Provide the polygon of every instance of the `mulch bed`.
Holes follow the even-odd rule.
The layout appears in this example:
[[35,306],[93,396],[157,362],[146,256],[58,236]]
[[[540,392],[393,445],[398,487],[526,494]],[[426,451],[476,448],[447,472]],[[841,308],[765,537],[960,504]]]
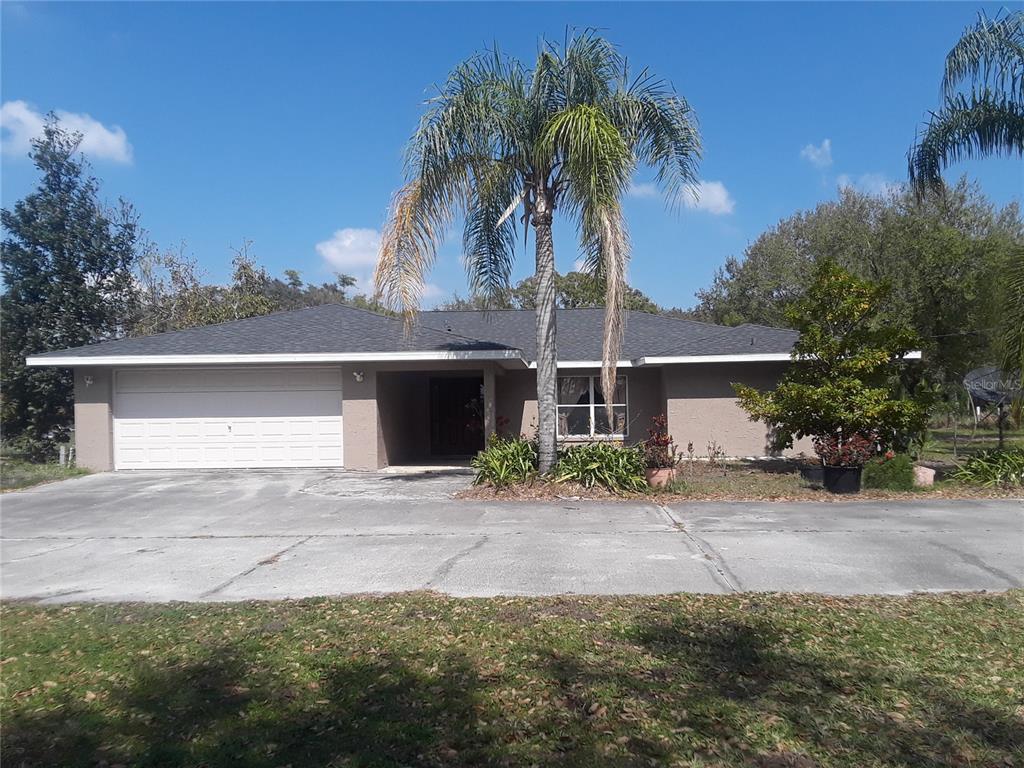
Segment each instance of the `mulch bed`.
[[866,489],[855,495],[836,495],[805,482],[799,472],[799,464],[787,461],[750,461],[713,465],[703,461],[683,465],[679,471],[680,486],[669,490],[657,490],[641,494],[616,494],[601,487],[587,488],[577,484],[561,484],[538,479],[529,484],[498,488],[483,485],[470,487],[456,494],[456,498],[478,500],[546,500],[550,501],[583,499],[605,501],[635,500],[656,503],[673,503],[702,500],[711,501],[802,501],[835,502],[862,500],[987,499],[1015,499],[1024,497],[1024,488],[984,488],[959,484],[948,480],[940,481],[931,488],[923,488],[908,492]]

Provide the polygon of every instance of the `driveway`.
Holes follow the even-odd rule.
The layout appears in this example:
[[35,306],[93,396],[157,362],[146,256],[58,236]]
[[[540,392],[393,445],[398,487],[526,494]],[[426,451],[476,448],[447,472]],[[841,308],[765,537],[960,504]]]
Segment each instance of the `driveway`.
[[650,503],[590,502],[529,503],[457,501],[450,495],[469,481],[463,473],[434,473],[419,476],[318,471],[103,473],[2,496],[0,583],[4,597],[46,601],[185,600],[221,601],[431,589],[465,597],[503,594],[724,592],[777,590],[837,593],[900,593],[919,590],[998,590],[1024,586],[1024,503],[1015,500],[803,503],[692,503],[665,507]]

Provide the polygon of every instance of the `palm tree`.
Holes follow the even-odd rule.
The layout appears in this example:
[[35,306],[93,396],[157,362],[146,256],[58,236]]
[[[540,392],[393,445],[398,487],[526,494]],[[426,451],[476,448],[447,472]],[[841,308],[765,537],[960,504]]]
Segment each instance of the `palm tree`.
[[615,47],[589,30],[558,46],[543,41],[532,72],[497,51],[477,54],[455,68],[428,107],[406,150],[406,183],[395,195],[383,234],[375,280],[378,292],[389,306],[404,313],[410,322],[418,311],[424,280],[447,228],[458,215],[464,218],[463,247],[471,293],[492,301],[508,290],[519,231],[513,215],[520,207],[524,246],[531,225],[534,231],[535,251],[539,463],[542,473],[550,470],[556,459],[556,388],[557,382],[555,268],[551,221],[558,210],[575,222],[588,271],[604,278],[607,301],[603,334],[602,388],[610,404],[624,325],[622,308],[629,241],[620,203],[637,165],[651,166],[664,193],[674,202],[693,192],[701,146],[694,112],[669,84],[652,76],[646,69],[633,76]]
[[[944,168],[963,159],[995,154],[1024,155],[1024,12],[1018,11],[993,19],[981,14],[974,25],[967,28],[947,56],[942,87],[944,105],[932,115],[908,154],[910,182],[920,196],[930,189],[940,190],[942,184],[941,173]],[[965,93],[960,90],[966,80],[971,82],[970,93]]]
[[[934,113],[908,154],[910,182],[920,198],[930,190],[943,192],[942,169],[962,159],[992,155],[1024,155],[1024,12],[1017,11],[991,20],[982,12],[974,25],[967,28],[947,56],[942,87],[945,103],[939,111]],[[1024,253],[1018,249],[1005,277],[1002,323],[1003,366],[1006,371],[1018,371],[1024,384]],[[970,94],[958,90],[968,79],[971,85]]]

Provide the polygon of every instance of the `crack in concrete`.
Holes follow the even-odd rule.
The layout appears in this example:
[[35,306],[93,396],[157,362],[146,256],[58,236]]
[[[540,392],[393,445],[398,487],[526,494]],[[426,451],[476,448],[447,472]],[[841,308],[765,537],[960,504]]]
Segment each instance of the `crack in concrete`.
[[713,579],[720,582],[729,590],[735,593],[744,591],[739,579],[731,570],[725,562],[723,557],[707,542],[690,532],[682,521],[675,517],[667,506],[655,504],[668,519],[675,530],[681,533],[692,545],[702,557],[709,570]]
[[928,543],[940,549],[945,550],[958,556],[963,562],[995,577],[1003,580],[1013,588],[1018,588],[1024,585],[1021,580],[1002,570],[989,565],[976,556],[962,551],[952,546],[929,540]]
[[473,552],[481,548],[488,541],[488,535],[484,534],[480,539],[464,549],[445,559],[438,567],[432,576],[424,585],[424,589],[429,589],[434,587],[442,580],[450,574],[457,562],[463,559]]
[[[4,566],[30,559],[43,556],[73,548],[91,540],[92,536],[87,538],[74,539],[68,544],[64,546],[51,547],[45,550],[21,557],[14,558],[10,560],[0,562],[0,566]],[[51,540],[70,540],[66,537],[56,537]],[[0,539],[0,541],[18,541],[9,539]],[[45,541],[50,539],[38,539]]]
[[313,536],[308,536],[259,561],[251,567],[239,573],[200,595],[200,600],[209,597],[223,590],[237,582],[239,580],[251,574],[261,567],[274,564],[278,561],[281,556],[309,541]]

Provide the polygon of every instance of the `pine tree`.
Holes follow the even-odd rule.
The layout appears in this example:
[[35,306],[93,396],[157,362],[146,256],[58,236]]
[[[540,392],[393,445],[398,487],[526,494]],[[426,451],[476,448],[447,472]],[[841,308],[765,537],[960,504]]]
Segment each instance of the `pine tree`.
[[133,274],[141,235],[137,215],[123,199],[115,210],[107,210],[98,199],[99,186],[78,151],[81,135],[64,131],[51,114],[40,137],[33,141],[30,156],[42,176],[38,188],[8,210],[0,212],[5,238],[0,246],[0,267],[4,288],[0,301],[0,385],[2,389],[0,423],[5,441],[21,439],[39,459],[54,442],[67,440],[73,419],[72,375],[67,369],[25,367],[25,356],[92,343],[121,336],[134,311],[136,296]]

